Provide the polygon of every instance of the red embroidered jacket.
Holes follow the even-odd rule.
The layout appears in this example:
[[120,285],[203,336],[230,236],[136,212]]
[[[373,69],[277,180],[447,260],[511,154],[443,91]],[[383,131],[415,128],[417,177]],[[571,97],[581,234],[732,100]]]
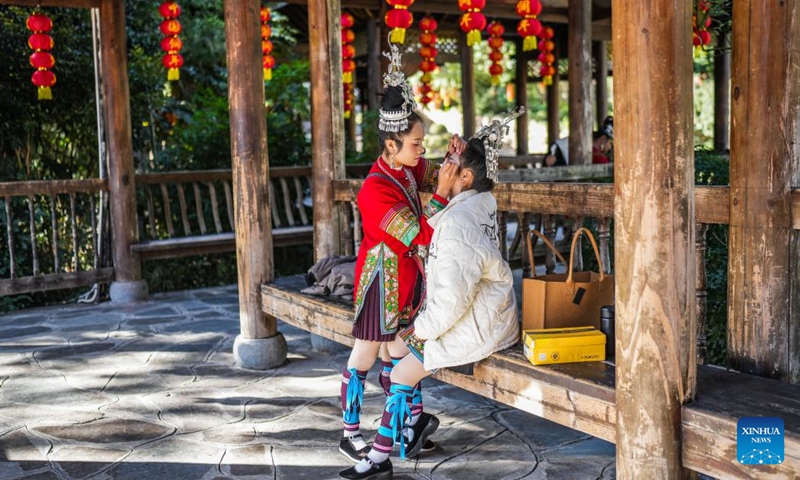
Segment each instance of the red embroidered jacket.
[[399,325],[407,323],[414,313],[412,307],[414,288],[419,275],[424,275],[422,260],[416,253],[416,246],[427,246],[430,242],[433,230],[426,220],[445,207],[448,201],[435,194],[424,210],[420,206],[419,191],[434,191],[437,181],[438,165],[422,158],[416,167],[404,167],[400,170],[391,169],[379,158],[374,164],[357,197],[358,207],[362,217],[363,239],[359,249],[355,272],[356,283],[354,295],[356,320],[360,314],[366,293],[373,284],[380,289],[384,304],[382,315],[381,330],[383,334],[395,332]]

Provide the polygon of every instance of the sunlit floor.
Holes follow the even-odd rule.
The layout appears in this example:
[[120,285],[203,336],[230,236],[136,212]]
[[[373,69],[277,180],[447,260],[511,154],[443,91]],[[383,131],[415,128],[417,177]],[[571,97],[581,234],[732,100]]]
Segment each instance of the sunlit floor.
[[[239,328],[237,290],[234,286],[151,296],[148,302],[122,308],[108,304],[53,307],[0,315],[0,479],[190,479],[261,478],[322,480],[337,478],[338,471],[351,465],[338,451],[341,423],[339,400],[340,377],[347,350],[326,354],[311,351],[308,333],[280,324],[291,351],[286,365],[271,371],[251,371],[234,368],[231,347]],[[425,409],[441,418],[441,426],[433,438],[439,445],[437,450],[412,462],[393,458],[396,479],[614,479],[614,445],[432,380],[425,382]],[[373,372],[368,379],[362,430],[372,439],[384,401]]]

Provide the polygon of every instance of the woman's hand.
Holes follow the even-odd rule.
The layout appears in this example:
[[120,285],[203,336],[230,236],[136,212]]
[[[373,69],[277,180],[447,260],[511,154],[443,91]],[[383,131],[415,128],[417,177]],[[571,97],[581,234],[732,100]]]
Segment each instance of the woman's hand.
[[438,183],[436,191],[436,194],[444,198],[448,198],[458,177],[459,165],[449,160],[445,160],[438,173]]
[[451,155],[455,154],[460,156],[467,147],[467,142],[461,138],[458,134],[454,134],[451,138],[448,145],[446,158],[451,156]]

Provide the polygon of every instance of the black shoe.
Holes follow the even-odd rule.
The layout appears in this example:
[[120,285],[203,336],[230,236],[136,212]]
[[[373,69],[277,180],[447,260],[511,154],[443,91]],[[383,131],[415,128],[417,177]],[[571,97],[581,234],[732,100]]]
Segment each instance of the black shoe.
[[420,454],[427,453],[429,453],[435,450],[437,446],[435,442],[433,442],[429,437],[425,442],[420,450]]
[[[355,463],[359,462],[366,457],[370,450],[370,446],[366,446],[359,450],[355,448],[351,440],[355,437],[343,437],[340,442],[339,450],[342,454]],[[357,437],[361,437],[361,435],[357,435]]]
[[435,432],[439,425],[439,420],[433,415],[423,412],[420,416],[415,425],[410,427],[413,432],[413,437],[406,445],[405,454],[407,458],[412,458],[418,455],[426,444],[429,436]]
[[370,464],[370,469],[362,473],[357,472],[355,466],[342,471],[339,474],[339,479],[344,480],[393,480],[393,470],[392,465],[389,459],[377,464],[372,462],[368,457],[364,460]]

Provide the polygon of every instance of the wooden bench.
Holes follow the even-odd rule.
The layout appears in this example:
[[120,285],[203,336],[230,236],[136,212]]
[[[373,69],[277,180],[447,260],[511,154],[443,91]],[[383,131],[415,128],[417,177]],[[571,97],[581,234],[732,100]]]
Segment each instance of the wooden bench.
[[[698,394],[695,402],[684,407],[682,413],[683,443],[683,465],[690,469],[719,478],[800,478],[800,386],[728,371],[713,367],[698,367]],[[493,355],[477,364],[473,376],[465,376],[445,369],[437,372],[434,378],[513,407],[611,442],[615,442],[616,403],[614,364],[608,361],[547,366],[534,366],[523,356],[519,345]],[[262,305],[265,313],[294,326],[346,345],[352,345],[351,332],[353,311],[352,301],[303,294],[299,291],[307,285],[300,275],[278,279],[273,283],[262,286]],[[736,458],[736,423],[742,416],[777,416],[785,421],[785,461],[778,465],[740,465]]]

